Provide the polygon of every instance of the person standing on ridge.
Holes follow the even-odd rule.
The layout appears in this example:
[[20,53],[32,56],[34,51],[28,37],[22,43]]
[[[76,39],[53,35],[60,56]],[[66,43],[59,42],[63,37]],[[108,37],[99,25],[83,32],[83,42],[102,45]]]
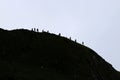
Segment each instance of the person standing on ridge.
[[84,45],[84,42],[82,42],[82,45]]
[[37,32],[39,32],[39,29],[37,27]]

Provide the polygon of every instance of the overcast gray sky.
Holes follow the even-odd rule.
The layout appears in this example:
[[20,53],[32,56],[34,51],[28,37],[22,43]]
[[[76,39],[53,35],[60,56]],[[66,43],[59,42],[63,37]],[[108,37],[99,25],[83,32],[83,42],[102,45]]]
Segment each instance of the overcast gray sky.
[[115,69],[120,70],[120,35],[120,0],[0,0],[0,28],[9,29],[23,28],[30,29],[34,27],[39,28],[40,30],[44,29],[45,30],[49,30],[50,32],[58,34],[59,32],[63,35],[69,37],[71,36],[73,40],[76,39],[80,44],[83,40],[85,43],[85,45],[93,49],[107,61],[112,64]]

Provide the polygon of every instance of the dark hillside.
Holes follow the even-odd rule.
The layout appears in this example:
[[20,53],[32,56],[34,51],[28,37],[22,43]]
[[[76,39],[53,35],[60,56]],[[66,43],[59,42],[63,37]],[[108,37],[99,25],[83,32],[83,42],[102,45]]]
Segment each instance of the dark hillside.
[[117,71],[113,68],[111,64],[108,63],[102,58],[92,50],[83,45],[77,43],[71,40],[64,37],[62,37],[58,35],[52,34],[45,32],[37,32],[21,29],[9,31],[1,29],[0,30],[0,80],[120,80],[120,76],[119,76]]

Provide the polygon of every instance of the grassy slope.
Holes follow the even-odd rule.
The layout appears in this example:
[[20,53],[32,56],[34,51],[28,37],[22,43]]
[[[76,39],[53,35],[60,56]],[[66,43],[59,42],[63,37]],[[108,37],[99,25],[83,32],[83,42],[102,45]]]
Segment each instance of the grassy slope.
[[[86,47],[68,39],[67,38],[58,36],[54,34],[50,34],[45,32],[41,33],[25,30],[18,30],[8,31],[0,30],[0,67],[1,65],[0,72],[0,79],[7,80],[7,78],[18,80],[20,79],[25,80],[72,80],[93,80],[97,78],[97,79],[102,80],[102,79],[106,80],[119,80],[116,75],[117,73],[112,67],[111,65],[104,61],[104,59],[103,59],[93,51],[90,49]],[[95,58],[92,57],[95,56]]]

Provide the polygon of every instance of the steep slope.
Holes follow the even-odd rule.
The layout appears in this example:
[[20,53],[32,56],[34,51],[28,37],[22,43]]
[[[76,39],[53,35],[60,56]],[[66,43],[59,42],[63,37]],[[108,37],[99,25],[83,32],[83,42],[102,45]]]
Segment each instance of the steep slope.
[[79,44],[64,37],[59,36],[54,34],[52,34],[45,32],[39,33],[41,32],[36,32],[22,29],[9,31],[1,29],[0,30],[0,80],[120,80],[119,75],[118,77],[118,72],[108,63],[92,50],[83,45]]

